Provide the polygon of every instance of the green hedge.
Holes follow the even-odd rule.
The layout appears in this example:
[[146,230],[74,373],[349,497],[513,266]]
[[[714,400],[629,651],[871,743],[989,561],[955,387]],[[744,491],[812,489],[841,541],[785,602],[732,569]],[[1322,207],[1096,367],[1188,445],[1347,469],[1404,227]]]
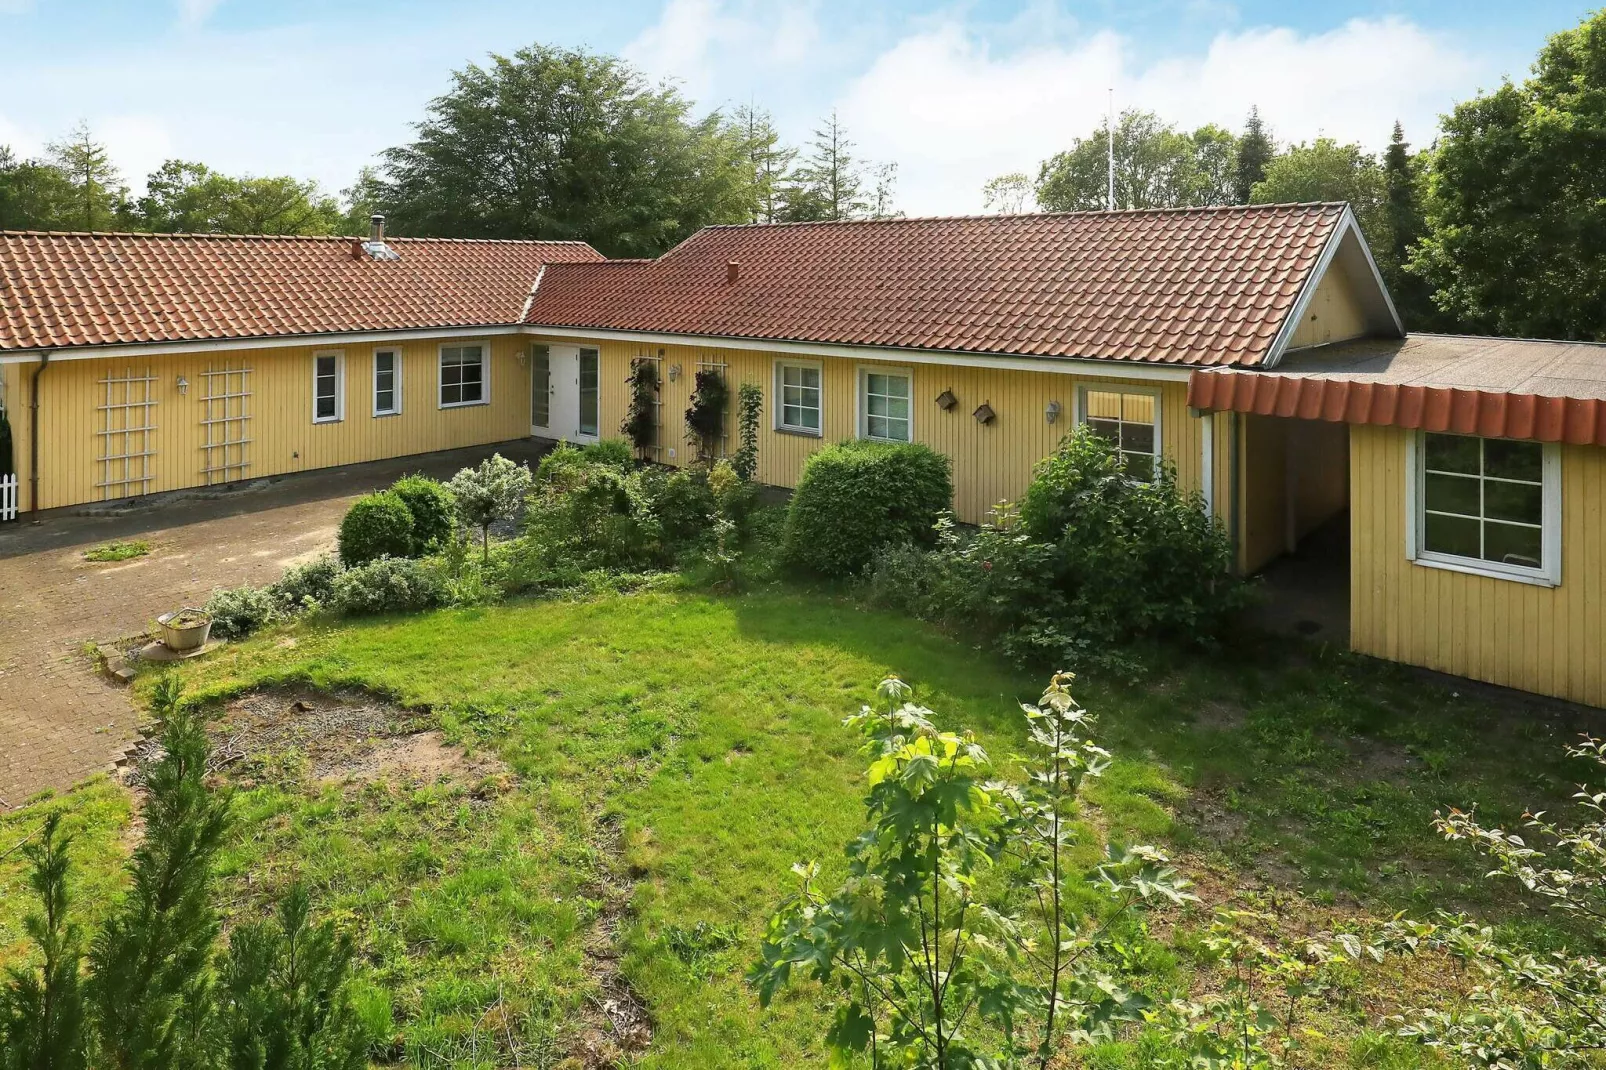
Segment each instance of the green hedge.
[[402,498],[394,492],[386,491],[361,497],[351,506],[342,521],[339,534],[339,553],[342,563],[349,567],[364,564],[382,557],[407,557],[413,551],[413,523],[411,514]]
[[904,544],[933,545],[936,539],[934,526],[939,516],[951,507],[953,494],[950,459],[924,445],[853,441],[825,448],[811,457],[805,465],[789,509],[783,543],[783,557],[788,563],[826,576],[861,573],[884,546]]
[[444,547],[451,538],[455,521],[455,507],[453,494],[440,482],[421,475],[413,475],[397,480],[390,490],[399,497],[407,508],[412,521],[411,540],[411,556],[421,556]]

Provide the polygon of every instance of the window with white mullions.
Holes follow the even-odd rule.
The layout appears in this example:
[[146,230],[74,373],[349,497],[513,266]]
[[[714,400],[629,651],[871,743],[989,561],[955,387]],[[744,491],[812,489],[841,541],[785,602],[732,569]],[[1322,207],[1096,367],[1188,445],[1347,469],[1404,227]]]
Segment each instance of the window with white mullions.
[[1541,443],[1431,433],[1423,435],[1421,548],[1426,552],[1537,571],[1544,567],[1545,498],[1544,447]]
[[808,434],[820,434],[822,426],[821,369],[817,364],[777,363],[776,373],[778,402],[775,409],[778,429]]
[[337,422],[343,419],[344,382],[342,353],[321,353],[314,356],[313,391],[313,423]]
[[374,416],[395,415],[401,413],[401,358],[398,350],[381,349],[374,352]]
[[444,346],[440,349],[439,404],[442,408],[486,403],[486,360],[484,347],[480,345]]
[[1085,389],[1083,396],[1083,421],[1094,433],[1107,440],[1115,449],[1127,474],[1137,481],[1148,482],[1154,479],[1160,451],[1159,425],[1158,420],[1159,400],[1155,393]]
[[861,372],[861,387],[862,433],[865,438],[879,441],[908,442],[912,439],[911,416],[911,397],[912,377],[907,373],[878,371],[866,369]]
[[600,386],[600,355],[597,349],[581,348],[578,357],[579,433],[585,436],[597,436],[599,432],[600,417],[599,410]]

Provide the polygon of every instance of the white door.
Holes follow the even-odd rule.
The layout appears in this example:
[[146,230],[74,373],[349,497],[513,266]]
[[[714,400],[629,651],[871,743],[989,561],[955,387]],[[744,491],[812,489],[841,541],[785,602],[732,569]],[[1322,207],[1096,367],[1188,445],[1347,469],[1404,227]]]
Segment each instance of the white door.
[[[548,422],[535,433],[543,436],[582,442],[596,441],[599,437],[599,351],[591,347],[550,346],[545,368],[548,380],[549,406],[546,416]],[[542,366],[537,359],[532,366],[532,420],[541,415],[535,395]]]

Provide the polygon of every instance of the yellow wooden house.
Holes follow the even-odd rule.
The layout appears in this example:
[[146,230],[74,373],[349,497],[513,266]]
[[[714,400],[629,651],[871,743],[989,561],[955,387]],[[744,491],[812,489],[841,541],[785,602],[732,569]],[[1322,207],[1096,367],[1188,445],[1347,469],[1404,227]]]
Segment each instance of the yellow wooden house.
[[606,260],[584,243],[385,238],[381,220],[367,239],[0,233],[0,393],[14,438],[18,509],[27,512],[525,437],[590,441],[619,434],[633,370],[645,361],[657,375],[655,460],[682,465],[691,459],[682,417],[700,371],[761,387],[760,481],[793,486],[808,454],[848,437],[925,442],[954,460],[956,515],[974,523],[1025,489],[1033,464],[1082,422],[1115,440],[1135,472],[1166,461],[1232,535],[1242,570],[1253,573],[1338,524],[1348,541],[1351,646],[1366,653],[1596,705],[1606,704],[1606,349],[1558,343],[1405,335],[1352,214],[1342,204],[708,227],[657,260]]

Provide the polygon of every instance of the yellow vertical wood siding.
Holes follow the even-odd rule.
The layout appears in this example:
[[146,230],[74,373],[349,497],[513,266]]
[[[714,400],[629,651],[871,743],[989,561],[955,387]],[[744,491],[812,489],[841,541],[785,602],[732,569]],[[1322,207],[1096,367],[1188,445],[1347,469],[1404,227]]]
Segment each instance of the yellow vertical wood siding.
[[[1200,488],[1202,421],[1188,413],[1185,382],[1135,382],[1106,377],[839,358],[780,357],[770,352],[601,341],[601,431],[604,437],[618,437],[628,402],[628,377],[633,357],[655,357],[661,360],[661,460],[678,466],[694,459],[695,451],[687,442],[684,420],[699,363],[724,364],[733,395],[726,426],[729,450],[736,448],[735,394],[739,383],[757,383],[764,393],[757,480],[773,486],[794,487],[806,458],[824,445],[857,437],[858,381],[860,368],[897,368],[912,373],[913,438],[951,457],[954,466],[955,512],[961,520],[979,524],[999,501],[1017,499],[1026,489],[1034,463],[1051,452],[1072,425],[1080,387],[1105,385],[1160,394],[1162,453],[1177,467],[1180,484],[1189,491]],[[774,430],[776,359],[820,366],[822,435],[804,435]],[[997,414],[989,425],[981,425],[971,414],[984,402]],[[952,390],[959,402],[944,413],[934,401],[945,390]],[[1045,413],[1051,400],[1062,406],[1057,423],[1048,424]],[[553,339],[551,345],[574,345],[573,341]],[[668,376],[677,365],[681,372],[673,382]]]
[[1366,317],[1353,285],[1343,270],[1329,269],[1324,273],[1289,342],[1289,348],[1299,348],[1361,337],[1367,333]]
[[1351,430],[1351,480],[1356,506],[1352,512],[1351,631],[1353,649],[1379,657],[1598,706],[1606,705],[1606,480],[1606,448],[1565,446],[1561,448],[1562,583],[1553,588],[1420,566],[1406,558],[1407,430],[1357,426]]
[[[246,479],[508,440],[530,434],[530,387],[526,338],[508,335],[449,341],[449,345],[484,344],[489,355],[488,404],[442,409],[438,404],[438,353],[443,341],[418,339],[400,343],[295,347],[142,358],[55,360],[44,373],[42,388],[41,509],[100,500],[100,413],[106,376],[149,370],[156,378],[151,493],[206,485],[205,372],[229,366],[251,368]],[[343,355],[345,382],[343,419],[328,423],[313,423],[313,355],[329,351]],[[373,416],[373,357],[376,349],[395,349],[401,354],[402,413]],[[32,507],[27,494],[27,419],[23,399],[38,365],[11,365],[10,389],[25,507]],[[187,393],[179,393],[179,377],[188,380]]]

